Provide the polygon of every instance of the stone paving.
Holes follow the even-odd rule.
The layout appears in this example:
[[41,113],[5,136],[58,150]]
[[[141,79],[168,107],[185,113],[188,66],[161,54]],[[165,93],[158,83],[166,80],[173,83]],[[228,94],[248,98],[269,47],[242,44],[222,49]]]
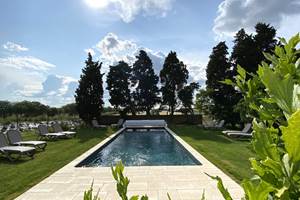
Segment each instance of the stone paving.
[[[125,174],[129,177],[130,181],[128,191],[128,195],[142,195],[146,194],[152,200],[167,200],[167,192],[171,196],[172,200],[200,200],[203,192],[207,200],[219,200],[223,199],[217,188],[217,182],[208,177],[205,173],[212,175],[221,177],[224,184],[232,195],[234,199],[241,199],[243,196],[243,191],[241,187],[219,169],[211,163],[167,127],[168,131],[197,159],[203,164],[196,166],[147,166],[125,167]],[[116,185],[111,174],[110,168],[106,167],[84,168],[75,168],[77,164],[119,133],[124,129],[122,129],[98,144],[68,164],[15,199],[22,200],[65,200],[83,200],[83,194],[91,185],[94,180],[94,194],[99,190],[99,197],[103,200],[115,200],[120,199],[116,191]]]

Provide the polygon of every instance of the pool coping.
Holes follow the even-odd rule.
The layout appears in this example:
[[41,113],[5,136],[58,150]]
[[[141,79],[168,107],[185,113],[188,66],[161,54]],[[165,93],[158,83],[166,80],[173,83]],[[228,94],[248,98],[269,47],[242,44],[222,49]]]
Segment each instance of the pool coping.
[[[164,127],[191,155],[201,163],[201,165],[187,165],[165,166],[125,166],[125,174],[128,175],[130,180],[133,179],[133,183],[129,185],[129,194],[141,194],[142,191],[150,195],[151,199],[167,199],[166,195],[162,196],[161,193],[166,194],[166,192],[171,194],[173,200],[195,199],[199,200],[204,189],[205,190],[206,198],[220,200],[221,194],[217,188],[217,182],[208,177],[206,174],[221,177],[225,185],[234,198],[232,199],[241,199],[244,193],[240,185],[238,184],[217,167],[209,161],[197,151],[175,133],[167,127]],[[110,167],[75,167],[81,162],[97,150],[124,131],[127,128],[122,128],[88,150],[60,169],[18,197],[17,200],[49,199],[65,199],[62,197],[66,196],[66,199],[82,199],[83,193],[82,189],[88,189],[91,182],[94,178],[95,185],[100,188],[100,195],[101,199],[106,200],[119,199],[116,190],[110,189],[115,187],[115,183],[111,175]],[[66,192],[61,192],[62,187],[71,188]],[[157,184],[161,186],[152,188]],[[78,188],[73,191],[74,187]],[[101,174],[100,179],[98,174]],[[153,177],[149,175],[154,174]],[[162,179],[159,178],[166,177]]]

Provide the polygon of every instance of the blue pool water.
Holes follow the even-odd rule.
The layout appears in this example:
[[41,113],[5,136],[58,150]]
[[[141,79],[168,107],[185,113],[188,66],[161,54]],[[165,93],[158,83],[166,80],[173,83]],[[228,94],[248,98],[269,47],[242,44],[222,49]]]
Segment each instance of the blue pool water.
[[118,161],[122,160],[123,164],[127,166],[145,166],[168,165],[200,165],[200,162],[193,157],[176,139],[165,130],[159,131],[137,131],[139,132],[131,131],[124,131],[115,138],[109,143],[105,145],[93,153],[83,161],[76,166],[79,167],[83,167],[110,166],[115,165]]

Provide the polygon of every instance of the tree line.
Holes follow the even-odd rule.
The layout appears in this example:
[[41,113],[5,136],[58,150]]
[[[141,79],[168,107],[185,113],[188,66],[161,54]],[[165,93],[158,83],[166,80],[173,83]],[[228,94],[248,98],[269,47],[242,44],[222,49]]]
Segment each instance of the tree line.
[[41,116],[41,115],[54,116],[60,114],[77,115],[76,105],[75,103],[67,104],[59,108],[53,107],[48,106],[36,101],[24,101],[18,102],[0,101],[0,117],[5,118],[9,116],[14,115],[18,117],[25,117],[27,118]]
[[[110,96],[109,101],[112,106],[123,116],[129,113],[133,115],[144,112],[149,116],[155,106],[161,109],[166,109],[172,116],[176,109],[180,108],[183,113],[193,113],[193,108],[192,110],[194,91],[200,87],[197,82],[187,83],[189,75],[187,67],[183,62],[178,59],[176,52],[171,51],[165,59],[164,63],[159,75],[155,74],[152,61],[144,50],[140,50],[135,62],[131,66],[124,61],[120,61],[116,64],[110,66],[106,81],[107,85],[106,89],[108,90]],[[82,69],[82,73],[79,81],[79,85],[76,91],[75,98],[77,108],[80,118],[89,123],[94,118],[99,119],[103,108],[103,73],[101,73],[102,62],[97,61],[93,61],[92,55],[88,53],[88,57],[85,62],[86,66]]]
[[270,65],[270,61],[266,60],[263,53],[272,53],[276,45],[281,43],[276,38],[276,29],[269,24],[259,23],[255,26],[255,34],[248,34],[242,27],[236,34],[234,38],[231,54],[229,56],[228,47],[224,41],[220,42],[214,47],[210,56],[208,64],[206,68],[206,88],[199,91],[196,96],[196,107],[203,112],[212,116],[216,119],[225,120],[233,125],[237,123],[249,121],[251,120],[248,114],[249,107],[244,105],[246,105],[239,90],[223,83],[222,81],[226,79],[232,79],[237,75],[238,65],[242,66],[246,71],[246,80],[252,77],[253,73],[257,71],[259,63],[264,62]]

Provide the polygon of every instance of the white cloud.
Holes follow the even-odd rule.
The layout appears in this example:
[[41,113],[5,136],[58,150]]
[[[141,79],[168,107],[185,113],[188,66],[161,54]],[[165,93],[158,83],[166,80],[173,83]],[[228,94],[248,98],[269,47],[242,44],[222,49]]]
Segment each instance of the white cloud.
[[0,58],[0,99],[5,99],[11,101],[20,101],[24,100],[37,101],[53,106],[60,106],[69,103],[74,102],[74,92],[78,85],[77,80],[71,77],[65,76],[53,75],[49,75],[49,70],[53,69],[56,66],[48,62],[32,56],[13,56],[9,57]]
[[7,41],[4,45],[3,43],[3,48],[6,50],[13,52],[15,52],[28,51],[29,49],[23,46],[22,46],[19,44],[8,41],[8,43]]
[[103,39],[96,44],[97,51],[98,50],[101,54],[101,58],[112,61],[113,62],[126,59],[126,55],[137,48],[137,46],[133,41],[127,40],[123,40],[119,39],[117,35],[113,33],[108,33]]
[[170,9],[171,9],[173,0],[84,0],[85,2],[89,7],[103,11],[107,10],[108,12],[106,13],[112,13],[117,16],[121,18],[124,22],[128,23],[134,20],[137,15],[141,13],[147,16],[165,16]]
[[[125,39],[119,38],[115,33],[109,33],[105,36],[95,46],[95,50],[99,51],[100,57],[100,61],[103,62],[102,71],[107,74],[109,69],[109,65],[112,65],[121,60],[126,62],[131,65],[133,64],[140,50],[145,50],[152,61],[154,70],[157,75],[158,75],[163,66],[165,58],[167,54],[144,47],[129,39]],[[187,65],[190,75],[189,81],[195,81],[203,85],[206,78],[205,67],[206,67],[209,54],[208,52],[191,52],[187,53],[179,53],[178,55],[179,59],[183,61]],[[105,77],[104,78],[104,84],[105,82]]]
[[31,97],[35,99],[39,99],[42,103],[49,104],[53,106],[60,106],[65,104],[74,102],[74,96],[76,88],[77,88],[78,84],[77,80],[71,77],[51,74],[46,77],[46,79],[41,83],[42,87],[41,90],[33,95]]
[[50,70],[48,69],[52,68],[56,66],[52,64],[35,57],[31,56],[10,56],[12,57],[0,58],[0,66],[11,67],[11,68],[20,69],[43,70],[42,71]]
[[[213,30],[219,37],[231,36],[241,28],[245,28],[249,31],[253,31],[254,26],[259,22],[269,23],[273,26],[279,28],[285,25],[283,23],[285,18],[289,16],[293,18],[297,15],[299,17],[300,4],[300,0],[290,0],[286,1],[280,0],[225,0],[218,6],[218,16],[215,18]],[[300,27],[300,21],[295,21],[294,27]],[[290,27],[286,30],[287,32]]]

